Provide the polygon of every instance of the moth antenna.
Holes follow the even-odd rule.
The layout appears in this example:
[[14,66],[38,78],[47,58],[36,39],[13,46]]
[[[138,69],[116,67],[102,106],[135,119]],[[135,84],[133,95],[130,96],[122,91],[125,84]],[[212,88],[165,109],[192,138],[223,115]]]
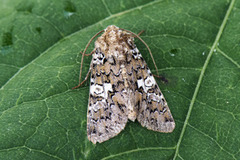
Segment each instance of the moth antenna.
[[[105,31],[103,30],[100,31],[93,36],[89,41],[85,48],[84,52],[82,54],[81,64],[80,69],[79,80],[79,84],[75,87],[72,89],[75,89],[81,86],[82,83],[80,81],[81,81],[82,69],[83,65],[83,61],[86,51],[93,40],[94,38],[103,32]],[[92,52],[91,52],[90,55],[94,53]]]
[[139,36],[145,31],[143,30],[141,31],[137,34]]
[[[142,38],[141,39],[139,35],[134,33],[130,31],[125,29],[119,28],[120,29],[128,32],[132,34],[138,38],[147,48],[149,52],[155,67],[158,75],[159,75],[158,68],[157,67],[154,59],[152,53],[150,49],[144,40]],[[141,30],[140,35],[142,32]]]

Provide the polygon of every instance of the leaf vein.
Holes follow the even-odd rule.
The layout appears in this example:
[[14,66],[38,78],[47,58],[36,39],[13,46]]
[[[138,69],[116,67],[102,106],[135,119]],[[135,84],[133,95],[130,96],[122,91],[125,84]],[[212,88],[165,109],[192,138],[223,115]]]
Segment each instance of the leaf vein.
[[207,137],[213,141],[215,143],[216,143],[219,148],[224,151],[228,154],[232,156],[233,158],[237,160],[233,154],[224,149],[225,148],[221,146],[214,138],[200,130],[200,129],[194,127],[190,124],[188,122],[188,126],[192,128],[201,134]]
[[[44,51],[43,52],[43,53],[36,57],[24,66],[22,67],[0,88],[0,90],[3,90],[5,86],[21,72],[21,70],[25,69],[28,66],[34,62],[49,51],[50,50],[56,46],[60,43],[63,41],[61,40],[67,39],[72,36],[78,33],[79,31],[79,30],[68,35],[69,36],[64,36],[62,32],[55,26],[55,30],[56,28],[60,34],[63,38],[58,41]],[[158,1],[153,1],[130,9],[126,10],[125,11],[114,14],[93,24],[86,27],[84,28],[88,28],[95,25],[100,24],[104,21],[105,21],[112,18],[122,15],[126,13],[128,13],[135,10],[140,9],[144,7],[150,6],[155,4],[161,2],[161,0],[156,0]],[[50,24],[54,27],[54,25],[46,19],[44,17],[38,16],[36,16],[41,18]],[[83,29],[82,27],[81,30]]]
[[139,148],[131,150],[130,150],[123,152],[115,154],[110,155],[101,159],[102,160],[104,160],[119,156],[126,154],[132,153],[135,152],[140,152],[148,150],[161,150],[165,149],[166,150],[173,150],[176,148],[174,147],[149,147],[145,148]]
[[194,103],[195,103],[197,95],[201,85],[206,69],[208,65],[219,40],[226,25],[226,23],[231,12],[234,4],[235,2],[235,0],[232,0],[226,13],[222,23],[217,34],[214,42],[209,53],[203,66],[203,68],[201,72],[193,95],[189,108],[184,124],[178,141],[176,148],[175,154],[173,160],[177,160],[176,159],[179,153],[179,149],[188,123]]
[[112,14],[107,6],[106,2],[104,1],[106,0],[102,0],[102,2],[106,9],[109,15],[111,16]]
[[217,51],[221,54],[226,58],[229,60],[235,65],[239,68],[240,68],[240,64],[239,64],[226,54],[220,49],[217,47]]
[[[144,37],[160,37],[158,36],[167,37],[171,37],[179,39],[184,39],[189,41],[200,45],[206,47],[206,44],[200,43],[202,42],[198,42],[195,40],[190,38],[183,35],[175,35],[167,34],[163,34],[161,35],[157,35],[143,36],[140,37]],[[210,48],[210,47],[207,46],[207,48],[211,49]]]

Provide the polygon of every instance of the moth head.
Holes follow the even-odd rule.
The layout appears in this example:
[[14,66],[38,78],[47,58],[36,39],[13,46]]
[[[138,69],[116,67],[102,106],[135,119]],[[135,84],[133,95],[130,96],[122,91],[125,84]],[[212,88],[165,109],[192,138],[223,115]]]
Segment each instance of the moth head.
[[122,30],[114,25],[112,25],[108,26],[105,30],[105,39],[108,44],[121,43],[128,42],[128,41],[133,39],[133,36],[127,32]]

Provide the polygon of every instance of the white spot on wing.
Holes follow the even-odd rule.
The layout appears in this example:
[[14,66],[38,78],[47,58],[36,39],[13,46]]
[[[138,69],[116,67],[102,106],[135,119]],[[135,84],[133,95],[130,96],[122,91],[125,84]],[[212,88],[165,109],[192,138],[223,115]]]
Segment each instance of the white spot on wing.
[[137,80],[137,82],[138,88],[143,87],[144,92],[147,92],[146,88],[144,84],[143,79],[141,79]]
[[108,95],[108,91],[113,91],[112,88],[112,87],[111,83],[104,83],[104,98],[107,99]]
[[149,86],[151,89],[154,84],[155,86],[155,81],[153,77],[154,76],[150,76],[146,78],[145,81],[145,85],[149,90]]
[[103,86],[96,84],[95,85],[91,85],[90,88],[90,92],[92,95],[104,97],[104,95]]

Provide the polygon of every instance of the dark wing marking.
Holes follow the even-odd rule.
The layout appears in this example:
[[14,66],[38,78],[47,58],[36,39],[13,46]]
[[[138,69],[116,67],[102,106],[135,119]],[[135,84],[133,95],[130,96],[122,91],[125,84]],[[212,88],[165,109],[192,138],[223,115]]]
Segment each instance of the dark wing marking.
[[100,143],[109,139],[117,135],[122,130],[123,130],[127,122],[127,117],[125,101],[121,93],[121,90],[123,87],[121,80],[117,63],[113,63],[116,59],[113,57],[105,57],[104,53],[101,52],[100,49],[96,49],[96,51],[93,55],[93,58],[91,64],[91,69],[92,71],[91,76],[91,80],[89,100],[88,108],[87,121],[87,131],[88,139],[94,143],[98,142]]
[[173,131],[175,127],[175,123],[169,108],[166,101],[155,80],[150,70],[141,55],[137,48],[136,47],[132,49],[133,54],[133,65],[136,76],[137,89],[136,93],[141,94],[142,97],[137,99],[139,99],[138,112],[137,118],[143,127],[146,127],[151,130],[162,132],[171,132]]

